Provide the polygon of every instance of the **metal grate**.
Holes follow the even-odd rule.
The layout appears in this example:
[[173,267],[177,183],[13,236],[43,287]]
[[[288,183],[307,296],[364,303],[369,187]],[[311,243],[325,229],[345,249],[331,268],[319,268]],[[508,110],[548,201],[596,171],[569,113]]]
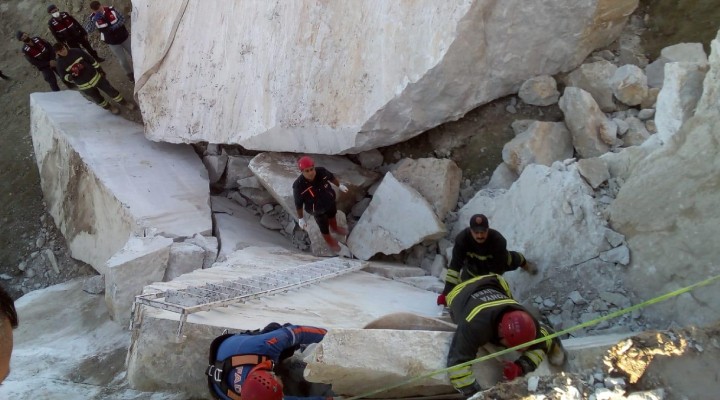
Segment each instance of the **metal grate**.
[[365,267],[366,263],[362,261],[343,258],[330,258],[310,263],[291,267],[252,277],[205,284],[201,286],[188,287],[176,290],[172,289],[155,293],[139,295],[135,297],[135,301],[132,308],[131,330],[138,324],[139,314],[139,306],[144,305],[169,311],[179,313],[180,319],[176,338],[181,339],[182,330],[188,316],[194,313],[239,303],[309,285],[324,280],[359,270]]

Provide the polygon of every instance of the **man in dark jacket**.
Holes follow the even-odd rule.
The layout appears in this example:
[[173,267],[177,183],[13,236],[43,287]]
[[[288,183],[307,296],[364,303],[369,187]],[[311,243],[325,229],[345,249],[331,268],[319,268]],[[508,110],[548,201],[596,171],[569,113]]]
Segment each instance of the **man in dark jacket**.
[[308,156],[303,156],[297,161],[301,174],[293,184],[294,201],[298,217],[298,223],[301,229],[305,230],[308,226],[304,218],[304,210],[313,215],[324,239],[332,251],[339,253],[341,249],[337,241],[330,233],[330,228],[334,232],[341,235],[347,235],[347,230],[338,226],[336,218],[337,211],[336,204],[336,194],[330,183],[334,184],[343,193],[347,192],[348,188],[339,182],[333,173],[322,167],[316,167],[312,158]]
[[507,241],[498,231],[490,229],[487,217],[482,214],[476,214],[471,217],[470,226],[462,231],[456,236],[451,262],[445,278],[445,288],[437,300],[437,305],[445,305],[445,298],[455,285],[476,276],[494,273],[499,274],[520,268],[533,275],[537,273],[537,267],[526,260],[522,253],[507,250]]
[[93,12],[91,16],[92,23],[88,32],[99,30],[101,40],[106,43],[119,62],[129,80],[134,83],[134,79],[133,70],[131,64],[132,59],[131,42],[130,35],[124,24],[125,19],[120,13],[111,6],[104,6],[98,1],[92,1],[89,6]]
[[75,84],[80,90],[103,108],[110,111],[114,114],[119,114],[120,110],[102,96],[100,90],[107,94],[113,101],[122,105],[131,110],[137,108],[133,103],[125,100],[118,90],[113,87],[107,80],[99,63],[89,55],[80,49],[70,49],[61,43],[57,43],[53,46],[57,54],[57,70],[64,80]]
[[92,47],[88,40],[88,35],[86,31],[78,21],[67,12],[60,12],[56,5],[52,4],[48,6],[47,10],[51,17],[48,22],[49,30],[58,42],[62,42],[71,48],[79,48],[82,46],[93,58],[99,62],[104,62],[105,60],[97,54],[97,53]]
[[18,31],[16,34],[16,38],[24,43],[22,48],[22,52],[27,60],[41,72],[45,80],[50,86],[53,91],[60,91],[55,73],[55,52],[51,44],[39,37],[30,37],[26,32]]
[[332,400],[334,397],[320,396],[302,397],[284,396],[282,382],[273,372],[274,367],[284,358],[291,356],[299,347],[320,342],[328,331],[320,328],[287,324],[283,326],[274,323],[269,325],[260,334],[241,334],[227,335],[215,349],[211,349],[211,364],[205,372],[209,379],[209,386],[213,397],[223,400]]
[[[514,300],[508,284],[500,275],[492,274],[475,277],[459,284],[446,296],[452,319],[457,325],[451,344],[447,360],[448,368],[475,359],[479,348],[487,343],[507,348],[518,346],[531,341],[550,336],[553,332],[550,328],[540,323],[524,308]],[[521,349],[522,355],[513,362],[505,361],[503,373],[506,380],[511,380],[535,370],[547,355],[551,364],[557,366],[563,365],[566,359],[565,351],[559,339],[552,338]],[[477,393],[481,389],[473,374],[470,366],[459,368],[449,371],[449,378],[454,388],[463,394],[466,399]]]

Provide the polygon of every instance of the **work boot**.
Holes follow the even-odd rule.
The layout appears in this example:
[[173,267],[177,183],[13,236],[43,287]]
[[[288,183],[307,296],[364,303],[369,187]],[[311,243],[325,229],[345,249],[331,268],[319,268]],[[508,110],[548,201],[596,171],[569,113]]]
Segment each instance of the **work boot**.
[[336,218],[332,218],[327,222],[329,222],[329,226],[332,231],[342,236],[346,236],[348,233],[346,229],[342,227],[338,226]]
[[567,360],[567,352],[564,348],[559,337],[552,338],[552,346],[548,355],[548,360],[551,365],[556,366],[561,366],[565,364]]
[[134,110],[138,107],[131,101],[129,101],[124,99],[120,101],[119,104],[125,107],[129,110]]
[[341,249],[338,243],[335,238],[331,237],[333,236],[329,234],[322,234],[323,237],[327,244],[331,250],[332,251],[336,253],[340,252]]
[[113,114],[116,115],[120,114],[120,109],[115,106],[112,104],[107,104],[107,105],[103,107],[105,109],[109,111]]

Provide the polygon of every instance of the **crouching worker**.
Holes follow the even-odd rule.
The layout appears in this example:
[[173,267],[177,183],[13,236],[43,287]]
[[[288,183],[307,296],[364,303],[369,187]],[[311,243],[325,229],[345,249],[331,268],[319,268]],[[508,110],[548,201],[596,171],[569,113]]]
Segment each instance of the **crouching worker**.
[[120,110],[102,96],[101,91],[105,93],[115,102],[126,107],[130,110],[136,109],[135,104],[124,99],[117,89],[112,86],[105,77],[105,74],[98,62],[88,54],[82,50],[74,48],[69,48],[62,43],[56,43],[53,46],[57,56],[57,71],[64,81],[76,84],[79,90],[80,90],[103,108],[110,111],[114,114],[119,114]]
[[328,331],[317,327],[271,323],[262,330],[223,335],[215,339],[211,346],[209,360],[210,364],[206,371],[210,392],[216,399],[231,400],[330,400],[334,397],[323,396],[299,397],[284,395],[282,380],[273,372],[282,361],[290,357],[299,349],[311,344],[320,342]]
[[[546,337],[554,333],[550,328],[538,322],[529,312],[513,299],[508,283],[499,275],[491,274],[472,278],[457,285],[447,296],[447,301],[453,321],[458,325],[452,340],[447,361],[448,367],[474,360],[479,348],[487,343],[507,348],[514,347],[533,340]],[[565,352],[559,339],[553,338],[532,345],[521,350],[522,354],[515,362],[506,361],[503,373],[506,380],[511,380],[535,370],[548,354],[550,364],[558,366],[563,365],[566,357]],[[449,371],[449,378],[454,388],[463,394],[464,398],[470,398],[481,389],[473,374],[470,366],[459,368]]]

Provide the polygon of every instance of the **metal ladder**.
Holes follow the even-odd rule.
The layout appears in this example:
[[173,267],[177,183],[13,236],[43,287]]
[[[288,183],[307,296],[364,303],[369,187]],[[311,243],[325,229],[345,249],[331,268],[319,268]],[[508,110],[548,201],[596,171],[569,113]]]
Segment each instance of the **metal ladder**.
[[183,327],[189,315],[195,313],[242,302],[294,289],[359,270],[367,266],[366,262],[339,257],[326,259],[305,264],[282,269],[253,277],[224,281],[176,290],[172,289],[155,293],[136,295],[132,308],[130,328],[132,331],[139,324],[141,304],[181,314],[176,336],[181,341]]

